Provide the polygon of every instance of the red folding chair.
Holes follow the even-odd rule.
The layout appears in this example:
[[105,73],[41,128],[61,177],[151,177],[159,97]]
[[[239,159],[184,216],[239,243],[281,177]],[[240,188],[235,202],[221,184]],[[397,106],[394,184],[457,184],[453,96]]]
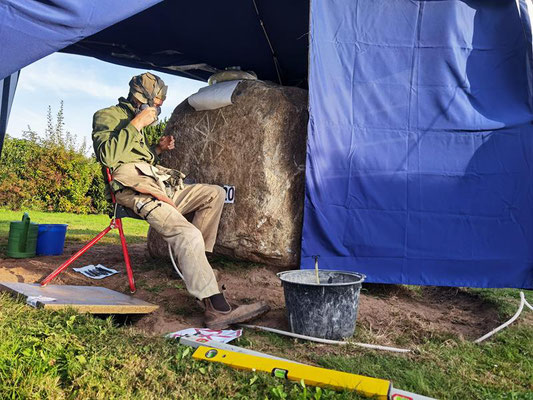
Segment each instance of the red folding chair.
[[[140,219],[133,211],[116,203],[116,200],[113,192],[111,190],[111,198],[113,206],[113,214],[109,226],[107,227],[97,235],[81,249],[62,264],[42,281],[39,285],[45,286],[62,272],[77,259],[109,232],[113,229],[118,228],[129,282],[130,290],[132,294],[136,291],[133,274],[130,262],[130,259],[125,238],[121,219],[125,217]],[[106,168],[106,172],[108,183],[109,185],[112,181],[112,177],[108,168]]]

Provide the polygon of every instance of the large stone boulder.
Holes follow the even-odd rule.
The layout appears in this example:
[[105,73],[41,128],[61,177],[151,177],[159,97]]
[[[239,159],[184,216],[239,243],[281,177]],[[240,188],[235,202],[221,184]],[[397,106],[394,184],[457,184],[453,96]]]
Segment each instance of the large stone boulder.
[[[175,150],[163,154],[162,165],[180,170],[196,182],[235,186],[235,202],[224,207],[214,252],[237,259],[289,267],[297,266],[299,260],[303,205],[306,138],[308,116],[307,107],[307,91],[293,87],[285,87],[261,81],[242,81],[231,96],[233,104],[216,110],[197,112],[185,101],[176,107],[167,125],[165,133],[175,136]],[[148,241],[150,254],[157,257],[168,257],[167,245],[158,234],[151,230]]]

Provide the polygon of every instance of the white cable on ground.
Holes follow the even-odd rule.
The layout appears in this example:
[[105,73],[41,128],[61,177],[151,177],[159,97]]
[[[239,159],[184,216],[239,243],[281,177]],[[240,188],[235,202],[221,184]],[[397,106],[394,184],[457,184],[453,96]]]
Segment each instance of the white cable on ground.
[[525,305],[531,309],[532,310],[533,310],[533,306],[530,305],[525,298],[524,292],[520,291],[520,299],[521,299],[519,307],[515,315],[506,322],[483,336],[475,340],[474,343],[480,343],[496,333],[501,330],[505,328],[512,323],[518,318],[522,311]]
[[173,256],[171,247],[170,243],[168,243],[168,247],[170,258],[175,270],[181,278],[183,281],[184,279],[184,278],[182,274],[177,266]]
[[272,328],[254,325],[242,324],[238,325],[245,328],[260,330],[279,334],[292,337],[316,342],[325,344],[340,345],[347,345],[352,344],[361,347],[378,350],[382,350],[401,353],[408,353],[412,350],[377,345],[354,342],[332,340],[313,337],[280,330]]
[[521,298],[523,298],[524,302],[525,305],[533,311],[533,306],[530,304],[528,302],[525,298],[525,294],[524,296],[523,292],[520,293],[522,294]]

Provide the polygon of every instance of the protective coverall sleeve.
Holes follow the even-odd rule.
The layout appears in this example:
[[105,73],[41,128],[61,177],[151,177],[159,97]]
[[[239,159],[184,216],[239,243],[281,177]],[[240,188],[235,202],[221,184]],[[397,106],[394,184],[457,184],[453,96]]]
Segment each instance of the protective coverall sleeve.
[[115,168],[119,163],[127,160],[133,149],[143,141],[143,135],[127,120],[121,119],[113,113],[106,110],[102,110],[95,113],[93,120],[93,131],[92,135],[96,157],[104,165],[111,168]]
[[160,155],[158,155],[156,150],[157,144],[152,144],[154,145],[150,146],[150,150],[153,154],[154,156],[154,160],[153,164],[156,165],[160,164]]

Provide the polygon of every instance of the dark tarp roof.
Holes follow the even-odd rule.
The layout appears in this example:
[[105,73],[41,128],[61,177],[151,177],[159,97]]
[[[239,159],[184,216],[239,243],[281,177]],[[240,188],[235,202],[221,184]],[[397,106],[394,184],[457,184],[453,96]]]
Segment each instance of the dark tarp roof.
[[309,8],[308,0],[272,0],[224,1],[200,0],[193,2],[150,0],[131,0],[127,2],[116,0],[73,2],[65,0],[0,0],[0,60],[0,79],[47,55],[57,51],[90,56],[121,65],[150,69],[197,79],[204,80],[214,71],[230,66],[240,66],[246,70],[254,70],[262,80],[279,80],[272,51],[276,54],[282,82],[286,85],[306,85],[307,75],[308,26]]
[[[279,81],[267,35],[278,59],[281,78],[284,85],[304,85],[307,78],[308,24],[309,5],[307,0],[256,0],[257,10],[253,1],[203,1],[192,2],[164,1],[146,10],[101,31],[66,48],[64,52],[91,56],[107,61],[128,66],[155,70],[197,79],[206,80],[215,69],[222,69],[229,66],[239,66],[243,69],[256,71],[260,79]],[[261,25],[262,19],[267,37]]]

